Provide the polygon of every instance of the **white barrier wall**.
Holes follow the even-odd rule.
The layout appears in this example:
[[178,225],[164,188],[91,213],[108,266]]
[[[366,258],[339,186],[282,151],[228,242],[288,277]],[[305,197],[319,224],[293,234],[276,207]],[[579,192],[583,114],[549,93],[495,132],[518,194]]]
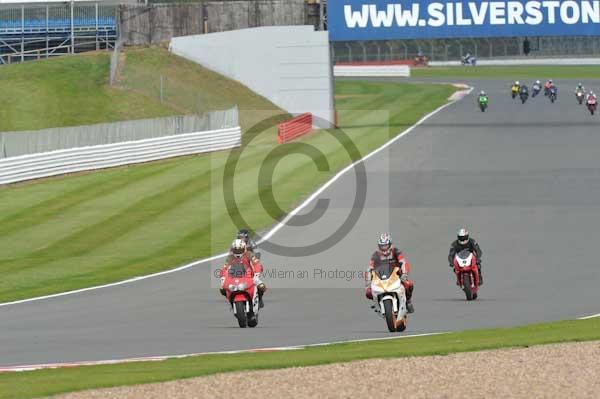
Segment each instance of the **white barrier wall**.
[[410,68],[406,65],[336,65],[334,68],[334,76],[338,77],[410,77]]
[[[328,122],[324,127],[330,127],[334,121],[333,79],[329,53],[328,32],[314,30],[313,26],[270,26],[199,35],[176,37],[171,40],[170,49],[173,53],[202,65],[207,68],[240,82],[285,110],[293,114],[308,112]],[[321,125],[318,118],[314,124]]]
[[4,184],[81,171],[92,170],[156,160],[180,156],[233,148],[241,145],[241,127],[191,133],[148,139],[110,144],[76,148],[12,157],[0,160],[0,184]]
[[[600,65],[600,58],[585,58],[528,58],[506,59],[477,59],[477,66],[504,66],[537,65]],[[460,66],[462,62],[458,61],[430,61],[428,66]]]

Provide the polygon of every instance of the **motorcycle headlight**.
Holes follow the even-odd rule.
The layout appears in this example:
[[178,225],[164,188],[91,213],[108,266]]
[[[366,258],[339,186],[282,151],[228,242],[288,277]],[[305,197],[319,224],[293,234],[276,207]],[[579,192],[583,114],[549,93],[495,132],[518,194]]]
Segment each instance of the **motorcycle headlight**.
[[384,291],[384,290],[380,285],[376,284],[372,284],[371,287],[372,292],[375,293],[379,293]]
[[243,291],[246,290],[247,286],[247,284],[245,283],[240,283],[237,288],[238,288],[239,291]]
[[229,291],[233,291],[231,292],[235,291],[236,286],[233,284],[229,284],[228,287]]
[[401,285],[401,283],[400,279],[389,279],[391,280],[387,280],[385,286],[385,290],[389,292],[398,290]]

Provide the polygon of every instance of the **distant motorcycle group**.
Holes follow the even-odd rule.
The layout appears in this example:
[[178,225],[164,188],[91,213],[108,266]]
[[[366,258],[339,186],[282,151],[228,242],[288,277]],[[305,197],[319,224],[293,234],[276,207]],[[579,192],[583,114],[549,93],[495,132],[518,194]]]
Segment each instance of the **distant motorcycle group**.
[[[597,96],[590,90],[587,94],[585,89],[581,83],[579,83],[575,91],[576,100],[580,106],[585,102],[587,108],[591,115],[595,114],[597,107]],[[531,98],[535,97],[543,90],[544,95],[553,103],[557,100],[558,88],[550,78],[542,87],[540,80],[538,80],[532,85],[531,92]],[[530,90],[526,84],[522,84],[518,81],[515,81],[511,86],[511,98],[514,99],[518,96],[522,104],[525,104],[530,94]],[[489,99],[485,91],[481,91],[477,101],[481,112],[485,112],[488,107]]]
[[[535,97],[543,90],[545,96],[553,103],[555,102],[557,98],[558,90],[556,86],[550,78],[542,87],[540,80],[538,80],[532,85],[531,92],[531,98]],[[511,96],[514,100],[518,94],[522,104],[526,102],[529,96],[529,87],[525,84],[521,84],[519,81],[515,81],[511,88]]]

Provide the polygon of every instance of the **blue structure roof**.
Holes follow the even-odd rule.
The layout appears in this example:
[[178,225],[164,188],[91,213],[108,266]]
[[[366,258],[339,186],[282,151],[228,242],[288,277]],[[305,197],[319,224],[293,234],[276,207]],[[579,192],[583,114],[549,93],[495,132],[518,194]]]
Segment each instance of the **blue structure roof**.
[[[38,33],[47,31],[54,32],[65,32],[71,30],[71,18],[52,18],[47,21],[47,26],[45,19],[25,19],[23,26],[21,20],[0,20],[0,33],[18,34],[25,33]],[[79,31],[83,30],[92,31],[96,30],[96,17],[76,17],[73,21],[74,28]],[[116,18],[113,16],[107,16],[103,17],[98,17],[98,30],[110,30],[112,31],[116,29]]]

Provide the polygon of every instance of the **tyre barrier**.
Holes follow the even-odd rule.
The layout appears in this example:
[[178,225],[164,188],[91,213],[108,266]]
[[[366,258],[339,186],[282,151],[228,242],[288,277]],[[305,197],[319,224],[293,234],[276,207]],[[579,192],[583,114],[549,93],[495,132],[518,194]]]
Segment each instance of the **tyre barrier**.
[[279,144],[282,144],[291,141],[308,133],[312,131],[312,125],[313,119],[311,113],[306,113],[299,115],[290,120],[283,122],[278,125],[278,140]]

